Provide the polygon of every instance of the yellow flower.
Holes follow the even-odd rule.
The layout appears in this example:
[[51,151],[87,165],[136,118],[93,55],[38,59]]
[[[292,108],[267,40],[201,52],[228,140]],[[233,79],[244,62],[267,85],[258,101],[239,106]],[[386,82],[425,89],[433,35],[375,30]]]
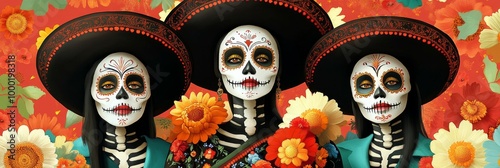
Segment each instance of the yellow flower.
[[[57,156],[55,153],[55,148],[54,144],[50,142],[50,138],[45,134],[44,130],[40,129],[35,129],[30,132],[27,126],[23,125],[18,128],[17,133],[5,130],[0,138],[0,165],[17,168],[18,167],[55,167],[58,163]],[[14,147],[12,151],[11,147]],[[14,159],[9,158],[13,157]],[[14,136],[14,138],[10,137]],[[13,152],[14,156],[11,152]]]
[[209,136],[215,134],[219,124],[223,122],[227,118],[227,113],[224,107],[224,101],[217,101],[215,97],[211,97],[208,93],[199,92],[198,95],[191,91],[190,97],[182,96],[181,101],[175,101],[175,108],[170,113],[172,116],[172,123],[174,127],[172,131],[173,132],[171,139],[185,140],[186,142],[195,144],[200,141],[204,142],[208,140]]
[[431,141],[430,146],[431,149],[434,154],[432,162],[432,167],[483,167],[486,165],[485,154],[485,150],[482,144],[487,140],[487,135],[481,130],[472,130],[472,124],[466,120],[462,120],[458,128],[450,121],[449,128],[450,131],[447,131],[441,128],[434,136],[435,140]]
[[281,128],[289,127],[291,122],[294,118],[299,117],[306,119],[309,124],[311,132],[318,136],[319,140],[319,145],[323,145],[329,142],[330,140],[333,141],[337,139],[337,137],[341,135],[341,126],[345,125],[348,122],[344,120],[343,115],[336,101],[332,99],[333,100],[328,101],[328,97],[323,95],[323,93],[319,92],[312,93],[308,88],[306,91],[306,97],[302,96],[289,101],[290,106],[286,108],[287,113],[284,114],[283,119],[283,123],[278,126]]
[[291,139],[287,139],[282,142],[282,146],[278,148],[278,154],[277,156],[281,159],[281,163],[288,165],[291,163],[296,166],[300,166],[301,164],[309,159],[308,153],[308,149],[304,148],[306,144],[300,141],[302,140],[297,138],[293,138]]
[[46,27],[44,30],[40,30],[39,33],[39,37],[37,38],[36,43],[37,49],[39,49],[41,45],[48,35],[60,25],[57,24],[52,27],[54,28]]

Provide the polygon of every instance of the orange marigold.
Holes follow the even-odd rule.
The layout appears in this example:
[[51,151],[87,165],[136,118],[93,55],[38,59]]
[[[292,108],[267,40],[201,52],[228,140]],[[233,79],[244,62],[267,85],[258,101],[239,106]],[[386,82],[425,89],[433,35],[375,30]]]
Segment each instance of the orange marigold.
[[7,5],[2,11],[0,15],[0,32],[5,32],[4,37],[7,39],[18,40],[22,40],[28,37],[28,36],[33,30],[33,15],[34,15],[32,11],[28,11],[22,10],[19,8],[15,8]]
[[27,125],[30,130],[37,129],[41,129],[46,131],[49,130],[56,136],[62,135],[63,136],[67,137],[67,139],[72,141],[73,140],[77,138],[72,135],[71,131],[65,128],[61,127],[61,125],[58,121],[56,117],[48,117],[46,113],[42,114],[31,115],[29,119],[28,120],[24,119],[18,124],[17,123],[18,126],[23,125]]
[[175,101],[175,108],[170,113],[172,117],[173,130],[169,140],[173,139],[184,140],[189,143],[197,144],[199,141],[206,142],[211,135],[215,134],[221,123],[225,120],[228,115],[224,105],[223,101],[217,101],[215,97],[210,97],[209,93],[204,94],[200,92],[197,94],[191,91],[190,97],[182,96],[182,101]]
[[276,131],[275,134],[268,139],[268,145],[269,145],[266,149],[267,153],[265,159],[270,161],[275,160],[275,165],[281,167],[301,167],[312,163],[315,159],[316,154],[319,146],[316,142],[315,135],[307,129],[295,127],[289,127],[287,128],[282,128]]

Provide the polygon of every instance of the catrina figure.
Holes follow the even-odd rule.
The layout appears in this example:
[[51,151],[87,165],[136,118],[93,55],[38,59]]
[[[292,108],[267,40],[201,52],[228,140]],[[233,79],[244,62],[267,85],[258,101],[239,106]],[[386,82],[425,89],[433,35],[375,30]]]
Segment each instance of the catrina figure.
[[451,38],[437,28],[424,22],[407,18],[382,16],[364,18],[351,21],[344,24],[322,37],[313,47],[307,60],[306,73],[306,83],[311,90],[323,92],[331,98],[336,99],[344,114],[353,114],[355,118],[355,124],[359,138],[351,139],[338,144],[343,161],[344,167],[418,167],[418,163],[421,157],[434,155],[429,148],[430,142],[422,124],[421,109],[422,105],[432,100],[446,90],[453,81],[459,68],[459,57],[457,49]]
[[174,100],[178,100],[188,87],[190,82],[191,66],[190,59],[184,46],[171,29],[158,19],[132,12],[99,12],[79,17],[63,24],[51,33],[44,41],[37,54],[37,67],[40,78],[43,84],[53,97],[68,109],[84,117],[82,132],[83,144],[78,144],[75,140],[75,146],[84,145],[88,151],[79,151],[83,154],[87,153],[92,168],[125,167],[163,167],[170,147],[169,143],[156,137],[153,117],[165,111],[173,105]]
[[166,167],[202,167],[208,165],[215,167],[232,167],[293,166],[301,167],[309,164],[311,166],[341,167],[340,156],[331,154],[323,159],[325,163],[319,164],[314,163],[316,156],[308,156],[292,151],[299,148],[289,148],[289,155],[281,161],[270,155],[279,151],[270,151],[268,140],[274,136],[278,126],[282,121],[276,107],[276,101],[281,89],[287,89],[298,85],[305,81],[303,70],[306,57],[311,47],[320,37],[333,28],[326,12],[315,2],[311,0],[295,1],[232,1],[206,0],[204,1],[183,1],[170,13],[165,22],[173,28],[186,45],[193,59],[193,83],[204,88],[215,91],[221,96],[223,92],[227,93],[230,111],[228,121],[219,125],[215,135],[210,136],[207,141],[190,142],[180,138],[174,140],[168,162]]

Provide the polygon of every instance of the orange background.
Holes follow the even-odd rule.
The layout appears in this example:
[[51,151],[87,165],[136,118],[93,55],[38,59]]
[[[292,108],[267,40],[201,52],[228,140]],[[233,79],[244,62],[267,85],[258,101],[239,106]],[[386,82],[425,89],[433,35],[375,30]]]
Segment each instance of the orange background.
[[[484,57],[491,61],[495,61],[495,50],[484,50],[479,48],[478,37],[482,29],[491,29],[483,21],[484,16],[490,16],[500,8],[500,1],[494,0],[449,0],[442,2],[435,0],[422,0],[422,6],[414,9],[406,7],[394,0],[317,0],[327,12],[333,7],[342,7],[341,15],[346,15],[342,20],[346,22],[355,19],[368,16],[387,15],[398,15],[418,19],[434,25],[443,22],[446,26],[437,26],[456,39],[457,27],[463,24],[457,16],[458,12],[467,12],[474,9],[479,9],[482,13],[479,29],[465,40],[458,40],[457,44],[461,57],[461,66],[457,77],[451,87],[439,97],[423,107],[424,123],[429,135],[433,135],[439,128],[447,127],[449,122],[454,122],[458,125],[461,110],[456,108],[461,106],[465,103],[451,99],[452,95],[466,97],[473,97],[469,100],[480,100],[487,101],[483,97],[473,98],[479,95],[486,95],[488,102],[483,102],[486,106],[489,120],[476,128],[482,128],[488,133],[490,127],[496,127],[500,122],[500,115],[493,115],[498,112],[500,95],[490,88],[491,83],[499,83],[498,80],[487,82],[484,73],[495,73],[489,68],[485,68]],[[38,78],[36,68],[36,43],[40,31],[58,24],[62,24],[76,17],[95,12],[123,10],[132,11],[145,14],[160,19],[159,13],[163,10],[161,6],[153,8],[149,7],[152,0],[69,0],[64,9],[57,9],[51,5],[48,6],[48,12],[40,16],[31,13],[33,20],[32,24],[33,30],[27,33],[27,37],[20,40],[13,39],[5,36],[5,30],[0,29],[0,60],[0,75],[7,73],[4,61],[8,54],[15,54],[18,59],[23,59],[16,62],[16,77],[21,87],[36,86],[46,93],[37,100],[32,100],[34,104],[34,115],[45,114],[54,122],[53,127],[59,123],[68,138],[72,139],[80,136],[81,128],[81,122],[64,129],[67,109],[57,102],[45,89]],[[283,98],[279,105],[281,112],[284,113],[290,99],[305,94],[306,84],[302,84],[296,87],[283,92]],[[4,9],[9,6],[18,9],[24,1],[20,0],[2,0],[0,3],[1,17],[4,17]],[[462,92],[464,89],[471,90],[466,84],[479,83],[480,90],[474,90],[471,94]],[[42,122],[37,119],[26,119],[17,114],[16,124],[27,122]],[[187,93],[188,94],[192,91],[207,91],[192,84]],[[168,116],[168,111],[157,117],[162,118]],[[343,128],[344,133],[350,129],[349,124]],[[495,71],[499,63],[493,62]],[[353,117],[346,116],[347,121]],[[215,96],[215,92],[208,91]],[[6,110],[0,111],[6,114]],[[48,120],[42,120],[50,124]],[[55,2],[59,0],[48,0]]]

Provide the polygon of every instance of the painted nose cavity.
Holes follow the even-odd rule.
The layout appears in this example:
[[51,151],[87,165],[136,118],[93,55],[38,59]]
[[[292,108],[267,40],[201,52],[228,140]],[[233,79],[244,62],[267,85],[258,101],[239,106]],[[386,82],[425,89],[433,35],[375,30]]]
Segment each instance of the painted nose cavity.
[[245,74],[245,75],[249,73],[254,75],[256,72],[255,68],[251,65],[250,61],[248,61],[243,70],[242,73]]
[[386,93],[379,87],[375,90],[374,97],[375,98],[385,98],[386,97]]
[[119,91],[117,95],[116,96],[117,99],[128,99],[129,97],[125,90],[124,91],[123,86]]

